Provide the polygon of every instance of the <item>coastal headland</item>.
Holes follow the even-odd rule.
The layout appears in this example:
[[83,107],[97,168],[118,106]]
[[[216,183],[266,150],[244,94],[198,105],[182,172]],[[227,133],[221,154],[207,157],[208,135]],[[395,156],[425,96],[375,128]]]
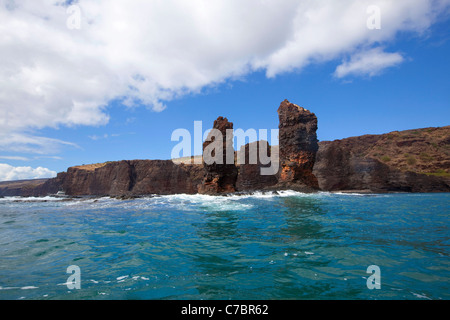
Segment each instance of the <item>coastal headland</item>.
[[[399,131],[378,135],[367,135],[339,140],[318,142],[317,138],[318,120],[314,113],[285,99],[278,108],[279,124],[279,146],[271,146],[264,140],[248,143],[232,155],[222,153],[219,157],[224,161],[214,162],[205,160],[205,151],[211,149],[212,144],[226,147],[232,144],[232,137],[226,135],[227,130],[233,129],[233,123],[221,116],[212,125],[222,140],[216,140],[211,135],[203,144],[203,155],[201,163],[193,157],[169,160],[126,160],[71,167],[50,179],[0,182],[0,196],[47,196],[62,191],[69,196],[110,196],[123,198],[148,195],[189,194],[201,193],[211,195],[259,191],[295,190],[302,192],[330,191],[335,192],[450,192],[450,126]],[[261,158],[260,147],[265,151],[272,161],[276,160],[277,171],[272,174],[261,174],[261,169],[266,169],[274,165]],[[257,157],[252,159],[250,150],[257,150]],[[244,162],[235,161],[239,156],[243,157]]]

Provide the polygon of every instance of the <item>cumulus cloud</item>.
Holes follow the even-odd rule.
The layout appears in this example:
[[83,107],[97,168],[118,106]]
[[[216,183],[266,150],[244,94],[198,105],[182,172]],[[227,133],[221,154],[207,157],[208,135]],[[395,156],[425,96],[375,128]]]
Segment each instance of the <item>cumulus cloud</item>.
[[[350,61],[344,61],[336,72],[337,77],[361,72],[370,75],[399,62],[400,54],[369,51],[376,45],[393,40],[399,32],[407,31],[420,33],[426,31],[441,11],[450,6],[450,0],[302,0],[190,0],[172,0],[158,1],[130,0],[125,3],[121,0],[80,0],[73,2],[80,10],[80,28],[67,28],[67,22],[76,11],[67,11],[70,1],[52,0],[0,0],[0,143],[3,147],[37,151],[39,146],[25,143],[22,147],[7,142],[12,135],[24,139],[32,137],[27,132],[48,127],[106,124],[110,120],[106,109],[111,100],[121,100],[126,107],[142,103],[157,112],[164,110],[167,102],[186,94],[199,92],[206,87],[262,70],[270,77],[300,69],[310,64],[351,57]],[[380,7],[382,26],[381,30],[368,30],[367,25],[367,8],[370,4]],[[35,138],[55,149],[67,142]],[[367,54],[355,55],[364,48]]]
[[20,167],[14,167],[10,165],[0,163],[0,181],[4,181],[25,180],[29,179],[50,178],[55,177],[57,173],[46,168],[41,167],[33,168],[28,166]]

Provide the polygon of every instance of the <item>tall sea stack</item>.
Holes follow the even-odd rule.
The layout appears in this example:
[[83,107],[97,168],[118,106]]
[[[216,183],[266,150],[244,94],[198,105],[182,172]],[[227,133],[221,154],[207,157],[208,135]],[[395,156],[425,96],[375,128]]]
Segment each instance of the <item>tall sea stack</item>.
[[[219,117],[214,122],[213,129],[209,134],[203,145],[203,163],[205,172],[205,176],[200,186],[199,184],[198,192],[202,194],[207,194],[230,193],[236,191],[236,183],[238,172],[235,162],[233,143],[233,123],[229,122],[227,118]],[[208,159],[213,161],[212,163]]]
[[315,161],[316,154],[319,149],[316,131],[317,131],[317,118],[315,114],[295,104],[291,103],[287,100],[284,100],[278,109],[279,121],[279,146],[280,168],[278,179],[278,186],[303,191],[310,191],[319,190],[318,180],[312,173]]

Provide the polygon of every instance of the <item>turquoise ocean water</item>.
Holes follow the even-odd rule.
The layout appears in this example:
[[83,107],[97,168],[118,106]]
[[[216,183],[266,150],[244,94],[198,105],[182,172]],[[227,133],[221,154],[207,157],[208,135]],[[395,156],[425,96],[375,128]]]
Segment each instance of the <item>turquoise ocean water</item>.
[[[0,198],[0,299],[232,299],[450,299],[450,194],[405,194],[371,195],[319,193],[307,194],[286,191],[277,195],[225,196],[180,195],[142,198],[124,201],[108,198],[63,200],[55,198]],[[79,266],[81,289],[70,289],[67,285],[70,274],[66,270],[71,265]],[[379,289],[369,289],[367,283],[371,276],[366,270],[371,264],[380,268]]]

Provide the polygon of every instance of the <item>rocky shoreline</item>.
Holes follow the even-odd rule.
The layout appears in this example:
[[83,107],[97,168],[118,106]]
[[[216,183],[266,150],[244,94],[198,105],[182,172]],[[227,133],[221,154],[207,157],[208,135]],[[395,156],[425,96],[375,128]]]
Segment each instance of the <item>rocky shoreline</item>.
[[[243,163],[227,163],[223,152],[223,163],[195,164],[169,160],[126,160],[93,165],[72,167],[51,179],[4,182],[0,182],[0,196],[34,196],[39,197],[56,194],[59,190],[72,197],[85,196],[108,196],[124,200],[140,196],[182,194],[203,194],[214,195],[245,194],[253,192],[276,192],[280,190],[292,190],[302,192],[319,192],[317,191],[369,193],[412,192],[450,192],[450,127],[417,129],[380,135],[368,135],[332,141],[318,142],[316,133],[318,126],[315,114],[306,109],[285,100],[278,107],[279,125],[279,146],[269,146],[267,141],[260,141],[245,145],[240,150],[247,161]],[[256,151],[263,147],[279,160],[279,171],[274,175],[260,175],[261,169],[271,166],[258,157],[255,161],[249,162],[249,150],[254,147]],[[213,142],[226,148],[231,138],[225,134],[226,130],[233,128],[233,123],[220,116],[214,123],[213,128],[222,134],[222,141]],[[203,145],[203,149],[210,148],[214,139],[210,138]]]

